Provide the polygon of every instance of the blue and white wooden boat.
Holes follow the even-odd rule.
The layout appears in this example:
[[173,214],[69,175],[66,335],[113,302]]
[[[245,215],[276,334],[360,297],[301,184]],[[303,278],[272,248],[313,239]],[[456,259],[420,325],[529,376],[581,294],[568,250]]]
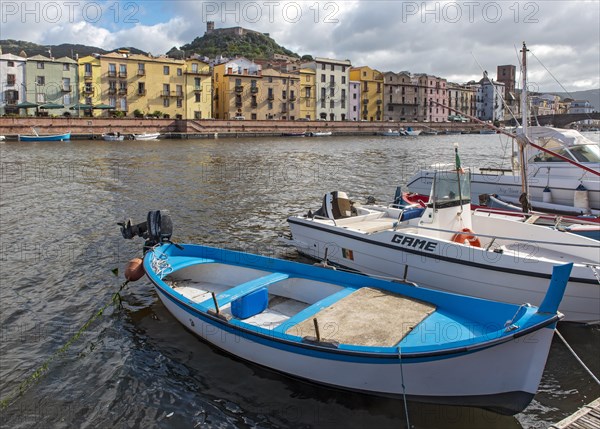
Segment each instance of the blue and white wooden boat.
[[326,385],[372,394],[405,398],[426,402],[483,407],[510,414],[522,411],[535,395],[545,366],[556,323],[563,316],[556,311],[563,295],[572,264],[556,267],[547,294],[540,308],[489,301],[422,288],[410,283],[395,282],[299,263],[198,245],[164,243],[151,248],[144,257],[143,267],[163,303],[179,322],[198,336],[219,348],[240,358],[295,377]]
[[70,132],[66,132],[68,133],[49,135],[37,135],[39,134],[33,135],[18,135],[18,140],[21,141],[65,141],[70,140],[71,134]]

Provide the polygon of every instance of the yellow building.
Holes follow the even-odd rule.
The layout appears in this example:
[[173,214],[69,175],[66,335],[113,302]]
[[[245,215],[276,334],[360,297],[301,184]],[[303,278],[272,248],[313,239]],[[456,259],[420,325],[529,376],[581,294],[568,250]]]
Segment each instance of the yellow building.
[[101,69],[99,56],[87,56],[78,59],[78,73],[80,88],[80,99],[74,114],[76,116],[100,116],[101,110],[92,110],[90,106],[101,104]]
[[296,72],[289,72],[277,70],[273,68],[262,69],[262,84],[261,86],[258,119],[290,120],[294,120],[300,117],[300,104],[299,99],[300,87],[300,75]]
[[236,58],[225,63],[216,65],[213,70],[214,93],[213,100],[213,111],[215,119],[231,119],[236,118],[243,119],[258,119],[258,112],[259,82],[262,78],[262,67],[259,65],[245,58]]
[[184,119],[201,119],[212,118],[212,75],[209,64],[203,62],[193,58],[185,60],[186,67],[185,72],[185,108]]
[[350,70],[350,81],[360,82],[360,112],[359,116],[362,120],[373,121],[381,121],[383,116],[383,77],[382,73],[367,66],[361,67],[352,67]]
[[315,86],[316,72],[314,69],[304,68],[299,71],[300,79],[300,93],[299,98],[300,110],[299,117],[314,120],[316,119],[316,84]]

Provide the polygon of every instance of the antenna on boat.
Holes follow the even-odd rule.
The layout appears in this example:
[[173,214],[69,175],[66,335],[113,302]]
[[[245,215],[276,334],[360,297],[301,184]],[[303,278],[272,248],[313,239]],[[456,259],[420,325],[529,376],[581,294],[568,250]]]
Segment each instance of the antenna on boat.
[[528,50],[525,42],[523,42],[522,55],[522,81],[521,100],[522,122],[522,132],[524,139],[522,141],[518,138],[520,163],[520,173],[521,177],[522,193],[521,197],[526,198],[528,194],[527,171],[526,155],[525,146],[529,140],[527,135],[529,115],[527,105],[527,67],[526,58]]
[[461,184],[460,175],[462,170],[461,165],[460,158],[458,152],[458,148],[459,144],[456,142],[454,143],[455,159],[455,164],[457,177],[458,189],[459,204],[460,208],[459,215],[461,215],[463,211],[462,202],[462,195]]

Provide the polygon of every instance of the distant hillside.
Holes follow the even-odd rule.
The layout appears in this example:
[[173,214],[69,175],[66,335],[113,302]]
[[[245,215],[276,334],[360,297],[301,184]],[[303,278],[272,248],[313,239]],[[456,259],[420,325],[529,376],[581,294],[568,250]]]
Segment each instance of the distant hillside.
[[[109,51],[96,47],[77,44],[43,45],[39,45],[31,42],[7,39],[8,40],[0,40],[0,47],[3,53],[9,53],[18,55],[23,51],[29,57],[36,55],[40,55],[49,56],[49,50],[54,58],[67,57],[75,58],[75,56],[83,57],[93,53],[104,54],[109,52],[113,52],[117,50]],[[128,49],[133,53],[142,54],[146,53],[133,47],[123,48]]]
[[270,58],[275,54],[281,54],[299,58],[299,55],[279,45],[272,39],[264,34],[253,32],[248,32],[241,35],[230,32],[215,30],[214,32],[195,39],[190,43],[182,46],[178,49],[174,47],[166,54],[171,57],[188,57],[192,54],[197,54],[213,58],[220,55],[227,57],[233,57],[237,55],[243,56],[249,59],[264,58]]
[[561,99],[568,98],[572,98],[576,100],[588,100],[593,107],[595,111],[600,111],[600,89],[591,89],[593,90],[578,91],[570,92],[569,94],[565,93],[552,93],[561,97]]

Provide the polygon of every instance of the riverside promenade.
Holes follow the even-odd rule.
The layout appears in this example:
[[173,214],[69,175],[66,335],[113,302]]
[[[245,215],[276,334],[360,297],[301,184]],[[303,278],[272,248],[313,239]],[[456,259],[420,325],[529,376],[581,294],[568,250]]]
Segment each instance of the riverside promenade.
[[81,118],[47,117],[0,117],[0,135],[4,135],[9,140],[16,139],[18,134],[31,135],[34,128],[38,134],[57,134],[71,131],[73,139],[99,139],[103,133],[118,132],[125,135],[149,132],[158,132],[165,138],[208,138],[232,136],[260,137],[265,136],[277,136],[286,133],[313,132],[326,132],[331,131],[333,135],[373,135],[393,129],[410,127],[415,130],[434,131],[441,133],[446,131],[477,132],[483,128],[480,124],[446,122],[442,123],[379,122],[329,121],[311,121],[297,120],[293,121],[271,120],[214,120],[210,119],[200,120],[124,118],[90,117]]

